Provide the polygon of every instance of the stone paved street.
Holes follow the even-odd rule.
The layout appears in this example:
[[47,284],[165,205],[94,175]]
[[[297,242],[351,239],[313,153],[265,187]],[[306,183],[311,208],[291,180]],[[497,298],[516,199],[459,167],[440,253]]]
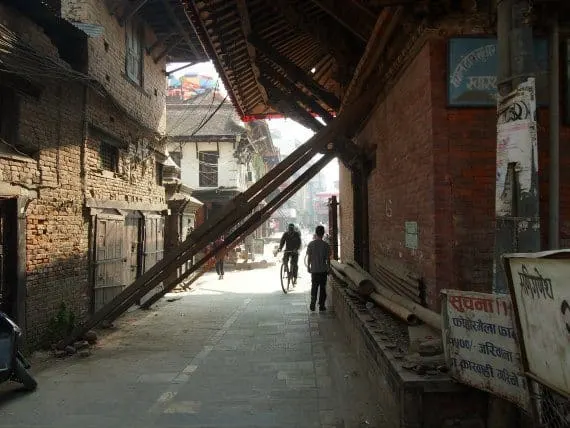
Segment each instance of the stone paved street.
[[150,312],[133,311],[117,323],[118,330],[104,336],[90,357],[51,361],[36,373],[40,386],[37,392],[29,395],[18,393],[18,385],[0,390],[0,424],[3,428],[14,427],[103,428],[126,427],[368,427],[381,426],[377,409],[366,398],[371,396],[369,381],[360,375],[354,356],[346,344],[332,309],[325,313],[309,313],[308,308],[309,275],[304,273],[295,292],[285,295],[280,290],[278,268],[274,267],[254,271],[228,272],[222,282],[213,274],[204,275],[193,292],[173,295]]

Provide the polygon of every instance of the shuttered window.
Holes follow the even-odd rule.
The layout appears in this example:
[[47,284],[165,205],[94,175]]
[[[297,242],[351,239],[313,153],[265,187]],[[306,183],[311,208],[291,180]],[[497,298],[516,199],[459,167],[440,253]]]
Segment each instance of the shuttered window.
[[143,65],[143,47],[144,33],[141,25],[134,21],[130,20],[126,25],[126,74],[130,80],[139,85],[142,85]]

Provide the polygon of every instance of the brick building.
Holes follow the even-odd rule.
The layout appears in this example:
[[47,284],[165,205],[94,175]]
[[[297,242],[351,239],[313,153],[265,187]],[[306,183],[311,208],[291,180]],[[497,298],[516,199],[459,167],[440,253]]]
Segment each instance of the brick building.
[[[495,229],[496,113],[495,100],[480,107],[473,101],[454,106],[448,98],[448,86],[451,72],[448,62],[450,40],[461,40],[465,37],[494,37],[494,28],[485,13],[442,20],[416,40],[403,60],[403,66],[388,92],[378,102],[367,121],[354,140],[376,160],[368,180],[369,268],[373,274],[385,264],[404,268],[420,276],[426,284],[428,305],[439,311],[439,291],[446,288],[491,292],[493,281],[493,258]],[[541,85],[545,78],[539,72],[537,81],[538,111],[539,182],[541,221],[542,248],[547,248],[548,218],[548,107],[541,103],[547,93]],[[354,232],[353,177],[346,167],[341,166],[340,187],[341,238],[342,258],[353,258],[355,250]],[[560,214],[560,237],[562,245],[568,245],[570,221],[570,194],[562,186]],[[560,137],[561,183],[570,181],[568,173],[570,128],[562,124]],[[409,244],[410,232],[406,232],[406,223],[412,226],[413,244]],[[541,40],[540,28],[535,34],[535,40]]]
[[[35,347],[45,341],[48,326],[63,302],[76,319],[81,319],[104,304],[162,257],[165,215],[167,206],[162,174],[167,157],[163,141],[166,91],[165,64],[167,56],[180,60],[204,59],[198,44],[191,41],[181,44],[173,38],[169,22],[156,20],[156,5],[134,9],[127,2],[69,1],[33,4],[5,0],[0,6],[2,42],[9,43],[9,49],[2,53],[2,62],[9,73],[2,73],[0,125],[2,140],[0,155],[0,211],[2,215],[2,307],[15,316],[25,327],[30,344]],[[191,29],[183,10],[171,8],[181,28]],[[165,17],[168,11],[158,10]]]
[[[356,260],[385,287],[438,313],[440,309],[440,291],[444,288],[491,292],[498,276],[494,275],[495,234],[499,242],[520,251],[524,246],[518,235],[527,230],[535,252],[534,209],[531,214],[516,206],[527,196],[533,206],[539,189],[541,247],[546,249],[548,218],[548,97],[548,32],[554,13],[558,13],[561,29],[568,30],[568,3],[561,1],[517,2],[501,22],[512,20],[509,36],[512,68],[523,65],[522,43],[515,48],[512,37],[525,33],[533,24],[535,70],[538,112],[538,179],[535,173],[534,149],[528,151],[527,188],[514,178],[512,188],[519,187],[508,210],[512,228],[495,233],[506,221],[495,221],[496,188],[512,184],[498,180],[497,143],[497,87],[506,76],[498,77],[497,8],[500,3],[483,0],[387,2],[373,0],[308,2],[300,0],[266,3],[230,0],[222,6],[206,2],[192,3],[189,8],[199,24],[198,31],[244,121],[283,114],[316,131],[312,138],[281,165],[284,175],[267,181],[266,192],[280,187],[318,152],[338,156],[342,162],[339,190],[342,261]],[[377,400],[386,415],[386,426],[402,427],[479,426],[507,426],[485,421],[492,409],[484,393],[458,386],[456,381],[406,369],[396,348],[413,353],[411,328],[403,323],[386,324],[341,287],[332,286],[333,304],[377,389]],[[570,214],[568,187],[560,186],[560,231],[561,245],[567,245]],[[570,181],[567,119],[560,130],[560,183]],[[568,89],[567,55],[562,56],[560,88],[560,93]],[[553,49],[567,54],[569,43],[565,40]],[[562,96],[561,106],[567,116],[569,100]],[[399,342],[391,332],[399,332],[409,343]],[[243,21],[249,24],[243,32],[226,30],[240,27]],[[520,160],[509,164],[515,174]],[[519,78],[527,72],[509,70]],[[326,126],[314,119],[317,114]]]

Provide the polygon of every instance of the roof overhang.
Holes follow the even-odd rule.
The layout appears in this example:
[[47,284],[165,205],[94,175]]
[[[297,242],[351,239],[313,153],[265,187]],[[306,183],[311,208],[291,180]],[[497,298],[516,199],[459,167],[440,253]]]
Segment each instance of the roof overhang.
[[260,119],[290,117],[316,131],[323,126],[315,120],[315,116],[321,117],[326,122],[331,120],[338,111],[343,88],[349,81],[376,22],[376,11],[361,5],[365,1],[325,0],[228,0],[221,2],[188,2],[188,8],[198,35],[220,74],[235,106],[244,122]]

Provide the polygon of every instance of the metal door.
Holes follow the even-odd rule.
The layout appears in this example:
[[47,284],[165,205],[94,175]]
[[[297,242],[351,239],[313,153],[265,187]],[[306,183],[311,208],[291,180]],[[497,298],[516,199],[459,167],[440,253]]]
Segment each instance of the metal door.
[[95,270],[94,281],[94,295],[93,310],[97,311],[121,292],[125,285],[125,273],[127,264],[127,260],[124,249],[124,219],[119,216],[97,216],[96,225],[95,254],[94,266]]
[[126,284],[128,285],[134,282],[142,273],[142,245],[141,238],[142,232],[141,228],[142,222],[142,216],[137,213],[128,215],[125,220],[125,239],[128,256],[126,271]]

